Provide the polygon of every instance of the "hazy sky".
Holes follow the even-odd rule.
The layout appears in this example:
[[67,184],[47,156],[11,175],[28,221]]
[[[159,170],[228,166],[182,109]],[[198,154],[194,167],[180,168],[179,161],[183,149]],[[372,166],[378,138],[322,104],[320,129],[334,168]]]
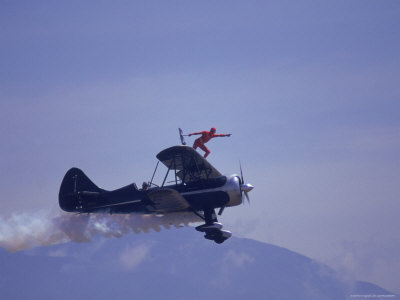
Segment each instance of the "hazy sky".
[[187,132],[205,130],[214,125],[220,133],[233,133],[231,138],[217,139],[210,142],[210,162],[223,173],[239,172],[239,158],[245,171],[245,179],[256,187],[251,193],[251,204],[225,210],[221,220],[235,235],[253,238],[288,248],[327,263],[347,275],[377,283],[400,293],[399,183],[400,173],[400,1],[396,1],[232,1],[0,1],[0,158],[1,216],[5,221],[10,214],[29,214],[37,211],[58,208],[57,194],[62,177],[71,166],[81,167],[101,188],[112,189],[131,183],[150,179],[156,163],[155,155],[163,149],[178,143],[177,128],[181,127]]

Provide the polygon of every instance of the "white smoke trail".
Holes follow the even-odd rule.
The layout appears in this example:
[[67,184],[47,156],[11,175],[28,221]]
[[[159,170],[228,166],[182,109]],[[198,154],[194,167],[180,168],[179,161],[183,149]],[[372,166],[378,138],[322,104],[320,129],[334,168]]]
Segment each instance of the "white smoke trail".
[[199,222],[201,220],[192,213],[170,213],[163,216],[131,214],[120,215],[98,214],[78,214],[56,213],[56,216],[51,216],[51,212],[42,212],[34,214],[13,214],[10,218],[6,219],[0,218],[0,246],[11,252],[39,246],[44,246],[68,242],[89,242],[94,236],[101,235],[107,237],[120,237],[131,232],[137,233],[144,232],[148,232],[151,230],[160,231],[162,227],[169,229],[172,226],[178,227],[182,225],[187,226],[191,223]]

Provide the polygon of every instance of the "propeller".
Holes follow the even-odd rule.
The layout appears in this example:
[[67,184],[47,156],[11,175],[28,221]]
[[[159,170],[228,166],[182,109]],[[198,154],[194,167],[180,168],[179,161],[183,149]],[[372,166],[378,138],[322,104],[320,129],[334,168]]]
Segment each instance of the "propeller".
[[243,195],[243,192],[249,204],[250,204],[250,199],[248,195],[248,191],[249,192],[255,187],[250,184],[245,184],[244,181],[243,173],[241,163],[240,161],[240,170],[241,176],[240,181],[240,187],[241,195]]

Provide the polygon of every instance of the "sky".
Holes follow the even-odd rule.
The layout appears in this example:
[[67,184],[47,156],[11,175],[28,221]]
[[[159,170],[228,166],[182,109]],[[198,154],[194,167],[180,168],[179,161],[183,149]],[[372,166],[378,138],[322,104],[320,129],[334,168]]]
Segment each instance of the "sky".
[[187,133],[217,127],[217,133],[232,133],[232,137],[212,140],[208,145],[211,151],[209,161],[223,174],[238,173],[240,159],[246,180],[256,187],[250,194],[251,204],[225,210],[220,220],[234,235],[252,238],[287,248],[328,264],[348,276],[373,282],[395,292],[399,292],[400,265],[399,212],[400,144],[400,17],[400,2],[393,1],[245,1],[12,1],[0,0],[0,155],[1,221],[6,222],[11,215],[27,215],[48,210],[58,211],[58,189],[65,172],[71,167],[79,167],[98,185],[106,189],[114,189],[133,182],[140,183],[150,179],[156,163],[156,154],[163,149],[179,143],[178,126]]

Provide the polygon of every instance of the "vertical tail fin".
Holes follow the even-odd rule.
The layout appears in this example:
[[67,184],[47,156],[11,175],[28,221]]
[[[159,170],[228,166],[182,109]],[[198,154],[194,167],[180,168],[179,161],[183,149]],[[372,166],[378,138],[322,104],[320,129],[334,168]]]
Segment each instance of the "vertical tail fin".
[[80,210],[78,209],[81,205],[78,193],[83,191],[92,192],[100,192],[104,191],[94,184],[83,172],[83,171],[77,168],[71,168],[65,175],[61,184],[59,192],[59,204],[62,209],[69,212]]

